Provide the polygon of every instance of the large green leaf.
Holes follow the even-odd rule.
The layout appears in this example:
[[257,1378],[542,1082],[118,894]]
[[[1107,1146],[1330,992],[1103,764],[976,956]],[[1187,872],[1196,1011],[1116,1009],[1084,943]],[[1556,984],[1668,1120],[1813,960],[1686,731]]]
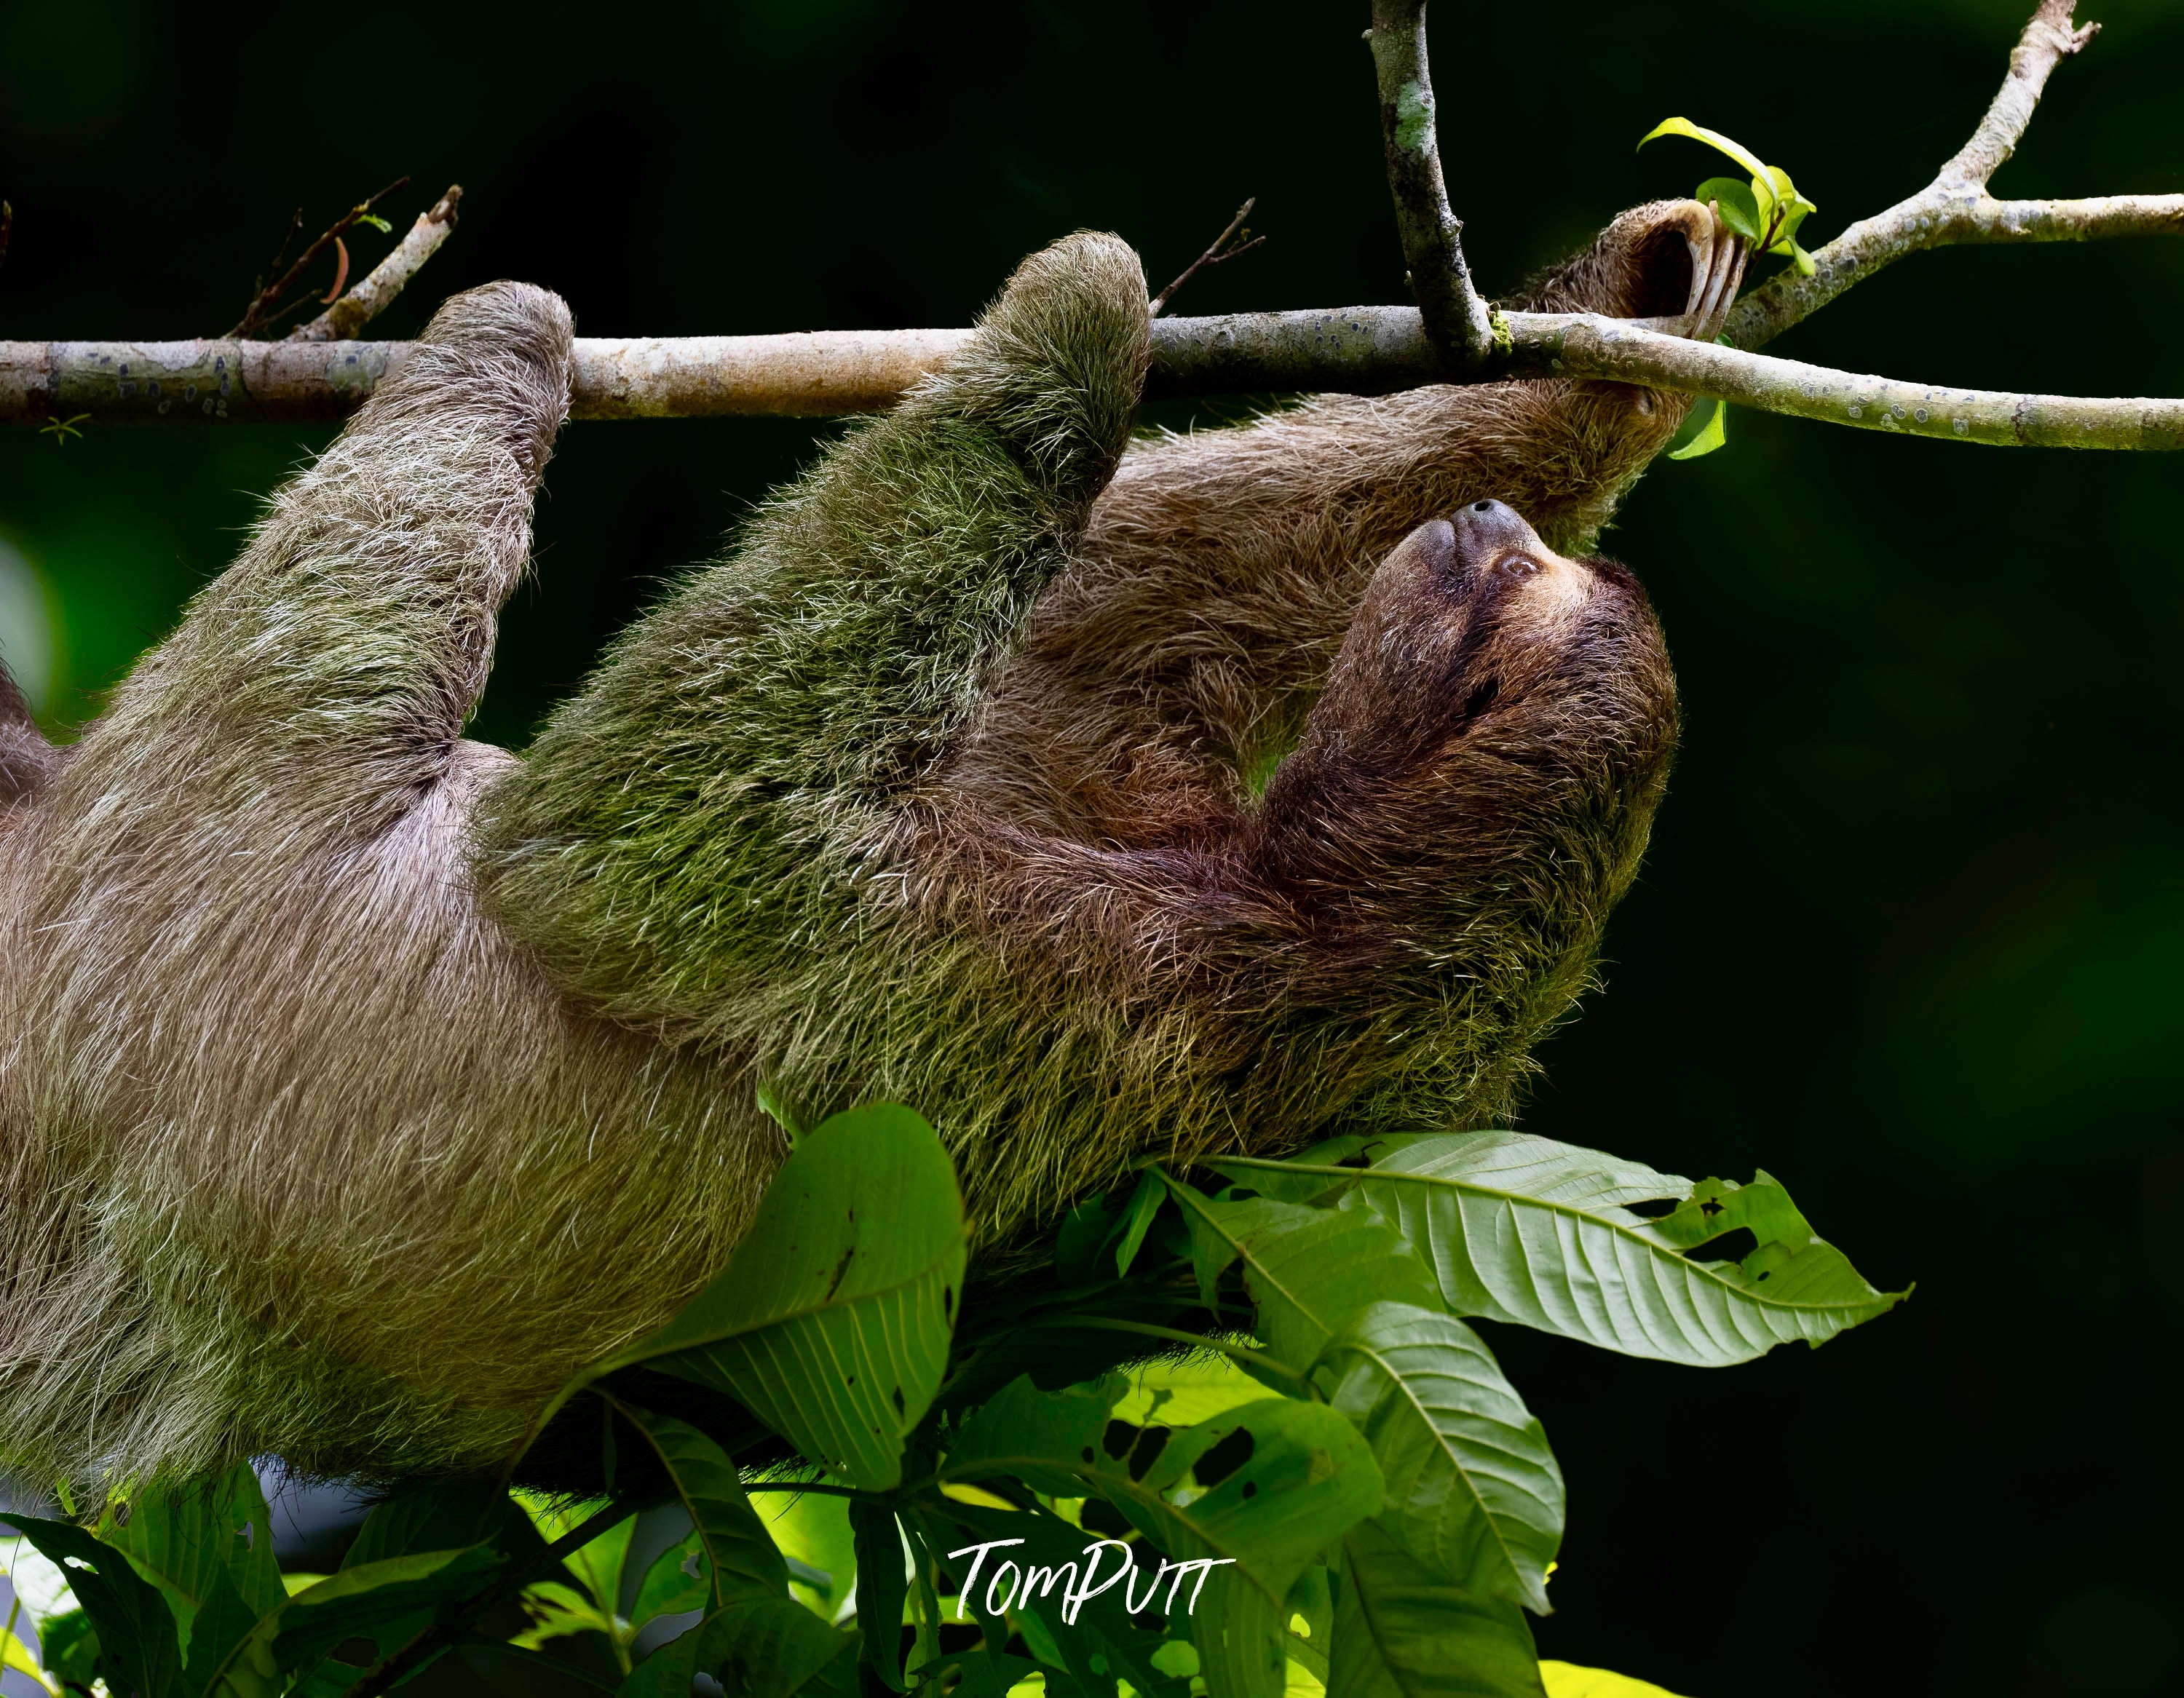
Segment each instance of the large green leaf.
[[101,1537],[129,1556],[136,1567],[162,1591],[176,1617],[181,1647],[187,1661],[195,1662],[192,1622],[220,1578],[225,1576],[253,1619],[278,1606],[285,1597],[273,1547],[268,1508],[254,1470],[246,1462],[237,1466],[214,1489],[152,1491],[134,1495],[102,1517]]
[[666,1328],[582,1375],[557,1398],[547,1415],[590,1380],[639,1362],[729,1393],[812,1460],[865,1489],[889,1490],[900,1484],[902,1441],[928,1409],[944,1371],[967,1253],[961,1201],[950,1161],[931,1127],[910,1110],[882,1105],[835,1116],[800,1141],[772,1183],[726,1269]]
[[1565,1501],[1563,1479],[1540,1422],[1522,1403],[1485,1345],[1468,1327],[1440,1311],[1389,1302],[1371,1307],[1330,1347],[1325,1361],[1337,1376],[1329,1401],[1365,1434],[1387,1485],[1386,1501],[1376,1522],[1430,1573],[1473,1593],[1520,1602],[1540,1614],[1548,1612],[1546,1573],[1561,1539]]
[[[1779,1185],[1764,1175],[1741,1189],[1709,1181],[1704,1188],[1607,1155],[1524,1134],[1488,1132],[1440,1135],[1407,1145],[1351,1179],[1341,1210],[1369,1206],[1396,1223],[1434,1267],[1442,1300],[1452,1312],[1526,1325],[1630,1355],[1707,1367],[1741,1363],[1791,1339],[1817,1344],[1891,1308],[1909,1294],[1876,1291],[1805,1223]],[[1741,1262],[1696,1258],[1693,1220],[1713,1222],[1709,1237],[1750,1226],[1760,1242]],[[1625,1206],[1647,1201],[1684,1204],[1678,1214],[1657,1222]]]
[[1344,1570],[1337,1599],[1326,1698],[1545,1698],[1534,1643],[1521,1609],[1513,1603],[1479,1596],[1448,1584],[1419,1565],[1377,1523],[1367,1523],[1343,1540]]
[[45,1558],[66,1568],[69,1585],[98,1639],[101,1667],[110,1689],[149,1698],[187,1698],[175,1618],[163,1593],[140,1574],[120,1551],[75,1525],[11,1512],[4,1517]]
[[[1257,1332],[1274,1361],[1296,1371],[1306,1370],[1351,1317],[1377,1300],[1401,1300],[1430,1306],[1439,1302],[1430,1274],[1401,1235],[1368,1211],[1321,1209],[1256,1197],[1237,1200],[1209,1200],[1189,1186],[1170,1182],[1191,1232],[1201,1283],[1217,1276],[1230,1260],[1242,1259],[1246,1286],[1256,1306]],[[1352,1180],[1368,1172],[1329,1166],[1323,1172]]]
[[709,1594],[695,1606],[714,1611],[745,1596],[787,1596],[788,1575],[784,1560],[743,1489],[735,1463],[724,1450],[699,1429],[677,1418],[638,1409],[616,1400],[616,1407],[638,1429],[666,1473],[680,1505],[690,1517],[701,1555],[699,1569]]

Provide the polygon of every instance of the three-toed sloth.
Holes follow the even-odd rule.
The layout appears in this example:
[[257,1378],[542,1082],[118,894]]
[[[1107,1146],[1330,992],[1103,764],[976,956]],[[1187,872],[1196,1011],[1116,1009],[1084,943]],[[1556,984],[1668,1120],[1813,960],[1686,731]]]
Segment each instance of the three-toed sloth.
[[[496,1460],[571,1371],[655,1327],[722,1266],[787,1145],[759,1090],[811,1121],[861,1100],[901,1100],[932,1118],[954,1155],[982,1243],[1017,1236],[1145,1153],[1282,1152],[1330,1132],[1489,1125],[1508,1112],[1531,1045],[1582,989],[1604,919],[1637,867],[1676,735],[1674,681],[1646,598],[1622,567],[1580,554],[1684,413],[1679,397],[1557,380],[1315,399],[1236,428],[1130,438],[1149,348],[1145,280],[1122,241],[1078,234],[1025,261],[950,365],[832,447],[739,540],[634,624],[521,760],[459,735],[488,676],[498,612],[526,565],[532,496],[567,405],[571,319],[553,294],[502,283],[457,297],[325,455],[276,495],[248,546],[73,745],[49,749],[0,681],[0,1460],[42,1478],[192,1474],[269,1451],[304,1471],[387,1478]],[[1664,202],[1631,212],[1524,295],[1526,304],[1719,325],[1741,256],[1702,207]]]

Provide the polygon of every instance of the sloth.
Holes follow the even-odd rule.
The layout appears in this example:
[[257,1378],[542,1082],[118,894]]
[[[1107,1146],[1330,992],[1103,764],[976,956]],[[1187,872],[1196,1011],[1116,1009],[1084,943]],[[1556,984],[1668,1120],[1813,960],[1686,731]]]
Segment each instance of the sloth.
[[[488,672],[498,612],[526,566],[532,500],[567,406],[571,318],[554,295],[507,282],[459,295],[328,450],[273,498],[247,547],[72,744],[49,747],[0,673],[0,1461],[42,1479],[185,1479],[265,1453],[304,1473],[384,1480],[492,1464],[571,1372],[660,1324],[724,1263],[790,1142],[783,1125],[883,1099],[920,1108],[953,1153],[980,1248],[1017,1243],[1143,1154],[1284,1153],[1331,1133],[1492,1125],[1512,1113],[1531,1047],[1584,989],[1604,920],[1637,868],[1676,737],[1675,688],[1654,614],[1630,573],[1585,551],[1685,410],[1680,397],[1557,379],[1310,400],[1236,427],[1131,438],[1150,341],[1145,276],[1120,239],[1080,233],[1024,261],[961,352],[889,413],[849,430],[714,563],[638,621],[521,759],[460,736]],[[1720,326],[1745,256],[1706,207],[1644,206],[1525,290],[1524,303]]]

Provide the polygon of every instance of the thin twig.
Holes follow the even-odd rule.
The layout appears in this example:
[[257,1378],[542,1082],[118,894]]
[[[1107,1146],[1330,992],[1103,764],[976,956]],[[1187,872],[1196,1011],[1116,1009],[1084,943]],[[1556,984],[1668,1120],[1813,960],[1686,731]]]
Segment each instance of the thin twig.
[[1946,245],[1981,242],[2065,240],[2177,228],[2184,219],[2184,196],[2132,196],[2062,202],[1999,202],[1988,196],[1986,185],[2022,138],[2054,68],[2094,38],[2098,25],[2072,28],[2075,0],[2043,0],[2013,50],[2005,80],[1971,137],[1924,189],[1878,214],[1854,224],[1812,254],[1815,270],[1808,276],[1786,270],[1737,303],[1725,331],[1737,348],[1757,348],[1879,270],[1910,253]]
[[[262,325],[265,315],[332,241],[367,214],[377,202],[406,187],[410,179],[405,175],[350,209],[307,248],[303,254],[272,283],[260,287],[247,309],[242,319],[227,334],[227,340],[248,337]],[[300,225],[300,209],[292,222],[289,237],[283,242],[281,253]],[[280,254],[276,253],[274,264],[279,264]]]
[[1491,355],[1492,336],[1487,306],[1472,283],[1460,242],[1462,225],[1450,209],[1437,143],[1435,103],[1427,58],[1424,0],[1373,0],[1369,40],[1376,66],[1387,174],[1411,284],[1429,339],[1450,376],[1461,376],[1482,371]]
[[291,331],[287,339],[292,342],[325,342],[349,340],[389,304],[451,232],[456,224],[462,189],[455,184],[430,209],[421,214],[400,242],[370,272],[316,318]]
[[1158,318],[1177,293],[1201,270],[1216,267],[1265,243],[1265,236],[1251,237],[1248,230],[1242,230],[1242,235],[1249,238],[1232,247],[1226,246],[1238,232],[1256,204],[1256,196],[1246,199],[1219,236],[1194,262],[1151,299],[1149,315]]

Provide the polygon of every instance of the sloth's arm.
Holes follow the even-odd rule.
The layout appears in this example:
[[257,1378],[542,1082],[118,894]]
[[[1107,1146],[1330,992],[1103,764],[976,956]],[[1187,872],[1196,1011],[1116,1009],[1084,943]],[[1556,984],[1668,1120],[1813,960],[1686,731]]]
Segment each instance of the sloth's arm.
[[285,848],[335,848],[380,832],[438,780],[489,668],[496,614],[521,573],[529,547],[532,498],[566,409],[571,317],[559,298],[531,287],[500,282],[455,297],[438,311],[404,370],[376,393],[318,462],[278,492],[242,557],[192,601],[179,629],[137,667],[71,761],[63,792],[85,799],[86,855],[104,840],[120,854],[130,826],[220,866],[221,834],[251,833],[253,857],[276,860]]
[[551,719],[525,765],[485,799],[476,864],[499,921],[533,948],[564,986],[607,1012],[724,1041],[810,997],[838,999],[840,983],[805,984],[862,926],[857,910],[887,876],[898,808],[975,711],[989,675],[1016,639],[1028,607],[1077,546],[1094,497],[1110,476],[1134,414],[1145,358],[1147,300],[1136,255],[1114,237],[1078,235],[1025,261],[959,357],[886,415],[855,429],[755,521],[734,553],[692,578],[622,637],[584,690]]
[[[1318,397],[1246,425],[1135,443],[1095,510],[1085,561],[1043,606],[1025,669],[1042,671],[1037,691],[1074,690],[1085,700],[1078,715],[1137,715],[1130,741],[1200,748],[1249,766],[1263,743],[1294,732],[1297,710],[1324,676],[1373,566],[1417,526],[1486,497],[1507,501],[1560,551],[1582,553],[1685,414],[1687,399],[1619,385],[1539,380],[1418,389],[1384,398]],[[1741,255],[1706,208],[1688,201],[1653,203],[1622,214],[1584,252],[1535,281],[1513,304],[1629,316],[1673,315],[1699,303],[1716,323],[1731,299]]]

